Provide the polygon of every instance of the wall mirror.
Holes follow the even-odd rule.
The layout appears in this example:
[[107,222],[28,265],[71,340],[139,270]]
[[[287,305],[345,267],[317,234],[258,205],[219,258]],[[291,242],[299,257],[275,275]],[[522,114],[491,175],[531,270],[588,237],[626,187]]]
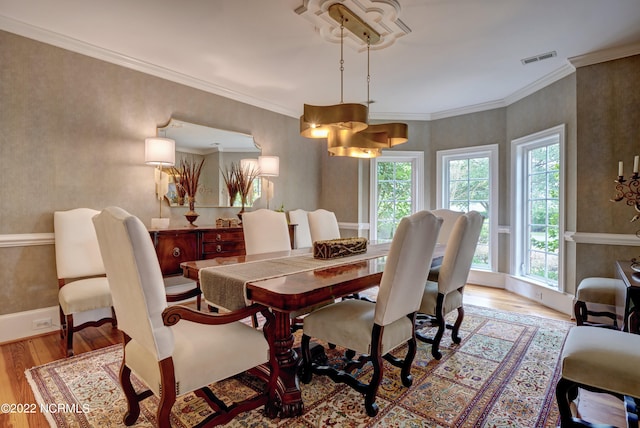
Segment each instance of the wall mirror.
[[[230,207],[228,192],[221,172],[230,168],[231,163],[238,163],[243,159],[257,159],[261,153],[261,149],[255,142],[251,135],[199,125],[172,118],[167,125],[157,128],[157,136],[174,139],[176,143],[176,167],[184,159],[198,162],[204,159],[196,197],[196,207]],[[170,179],[169,190],[166,196],[170,206],[179,206],[178,196],[175,190],[175,184]],[[250,207],[253,200],[260,196],[260,180],[256,180],[252,197],[248,202]]]

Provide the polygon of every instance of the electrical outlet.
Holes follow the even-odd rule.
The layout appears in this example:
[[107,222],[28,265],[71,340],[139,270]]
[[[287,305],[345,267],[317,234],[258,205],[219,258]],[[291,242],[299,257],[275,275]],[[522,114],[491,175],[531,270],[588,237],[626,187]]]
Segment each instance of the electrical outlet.
[[52,319],[50,318],[43,318],[41,319],[37,319],[32,321],[32,328],[33,330],[42,329],[48,328],[52,326]]

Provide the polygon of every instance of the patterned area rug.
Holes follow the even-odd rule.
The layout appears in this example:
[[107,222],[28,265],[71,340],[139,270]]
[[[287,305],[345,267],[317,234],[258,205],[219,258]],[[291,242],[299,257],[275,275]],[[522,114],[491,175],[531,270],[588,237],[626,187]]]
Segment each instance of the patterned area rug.
[[[571,323],[486,309],[467,305],[465,317],[461,331],[462,341],[459,345],[452,344],[448,330],[441,346],[443,356],[440,362],[432,359],[429,345],[420,342],[412,370],[414,381],[410,389],[402,387],[398,370],[385,362],[385,377],[378,394],[379,413],[374,419],[366,416],[362,396],[345,385],[335,384],[326,376],[314,376],[310,384],[301,386],[305,408],[304,415],[291,419],[266,419],[260,409],[240,415],[227,425],[233,427],[556,427],[559,421],[554,392],[559,375],[558,358]],[[26,370],[26,374],[39,404],[51,409],[47,416],[52,427],[110,427],[121,426],[126,403],[118,382],[118,373],[122,354],[120,344]],[[211,412],[207,405],[192,393],[179,398],[173,408],[172,427],[191,427]],[[261,384],[246,374],[211,386],[215,393],[224,400],[237,400],[255,393]],[[158,401],[155,396],[142,402],[142,409],[136,427],[154,427]],[[366,366],[359,375],[366,380],[370,375],[370,366]],[[330,353],[329,358],[334,359],[338,354]],[[139,381],[135,388],[144,389]]]

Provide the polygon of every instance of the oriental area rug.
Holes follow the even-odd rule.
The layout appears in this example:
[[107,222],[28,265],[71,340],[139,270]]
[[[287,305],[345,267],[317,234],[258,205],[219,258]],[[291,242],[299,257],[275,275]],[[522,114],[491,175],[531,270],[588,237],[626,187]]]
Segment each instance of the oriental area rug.
[[[559,355],[571,323],[466,305],[464,321],[460,333],[463,341],[458,345],[452,344],[448,329],[441,345],[442,359],[438,361],[432,358],[430,352],[431,345],[418,342],[418,350],[412,369],[413,385],[410,389],[402,386],[398,369],[385,362],[385,376],[378,393],[379,414],[373,419],[365,414],[363,396],[343,384],[335,384],[327,377],[314,375],[310,384],[301,386],[305,408],[303,415],[290,419],[267,419],[261,408],[240,415],[225,426],[232,427],[542,427],[555,427],[560,423],[555,398],[555,386],[559,377]],[[27,370],[26,374],[39,406],[60,409],[46,414],[51,427],[121,427],[127,403],[117,381],[122,355],[121,345],[115,345]],[[210,410],[204,401],[192,394],[179,397],[172,410],[172,427],[192,427],[208,415]],[[224,400],[240,400],[254,393],[261,383],[248,375],[242,375],[211,386],[214,393]],[[154,427],[158,399],[153,396],[141,402],[141,413],[135,427]],[[364,380],[370,377],[371,367],[367,364],[359,374]],[[340,349],[327,351],[330,361],[339,358]],[[139,380],[135,389],[145,389]]]

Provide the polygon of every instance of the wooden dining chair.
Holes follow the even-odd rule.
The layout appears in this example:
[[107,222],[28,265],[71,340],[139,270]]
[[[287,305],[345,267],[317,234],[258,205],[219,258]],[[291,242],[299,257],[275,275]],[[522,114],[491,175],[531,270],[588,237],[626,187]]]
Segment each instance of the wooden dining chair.
[[[459,330],[464,317],[463,298],[463,291],[466,284],[484,219],[481,214],[475,211],[470,211],[457,219],[447,243],[445,253],[437,281],[426,281],[419,310],[419,314],[428,316],[428,321],[437,326],[437,331],[434,337],[427,336],[420,331],[416,333],[417,338],[424,342],[432,344],[432,356],[439,360],[442,356],[439,347],[446,325],[445,316],[450,312],[457,309],[458,315],[454,325],[450,326],[454,343],[460,343]],[[424,323],[421,319],[418,324],[419,329]]]
[[[378,388],[383,377],[383,358],[400,369],[403,386],[410,387],[412,383],[411,367],[416,351],[416,342],[414,328],[415,316],[419,306],[442,219],[427,211],[422,211],[401,220],[393,239],[382,276],[376,302],[353,299],[337,302],[316,310],[304,317],[303,334],[301,345],[303,361],[301,379],[305,384],[311,381],[312,373],[329,375],[333,381],[345,383],[365,395],[365,408],[368,416],[375,416],[379,410],[375,402]],[[350,359],[342,370],[333,367],[319,365],[313,362],[310,350],[311,336],[342,347],[350,351],[344,354]],[[373,374],[367,385],[349,373],[368,362],[373,364]],[[395,357],[389,353],[403,344],[407,344],[407,351],[403,360]],[[353,351],[360,353],[358,360],[353,360]]]
[[308,218],[311,237],[312,242],[335,239],[341,238],[339,227],[335,213],[324,209],[319,209],[314,211],[308,212]]
[[[66,340],[66,356],[74,356],[73,343],[73,333],[91,326],[98,326],[110,322],[115,329],[117,322],[113,309],[111,295],[92,219],[99,211],[87,208],[78,208],[70,210],[54,212],[54,231],[56,266],[59,288],[58,294],[61,332],[61,338]],[[81,324],[75,325],[78,320],[82,320]]]
[[[240,413],[264,405],[268,415],[276,416],[276,388],[278,369],[274,348],[268,345],[273,342],[273,315],[265,308],[256,305],[222,315],[204,313],[182,306],[167,306],[164,284],[158,260],[146,228],[138,218],[117,207],[110,207],[94,218],[94,222],[120,328],[123,333],[124,356],[120,372],[120,383],[126,398],[128,408],[124,418],[125,425],[135,424],[140,412],[140,401],[152,395],[158,395],[157,426],[170,428],[170,414],[177,397],[193,391],[210,405],[214,411],[203,423],[224,424]],[[240,402],[225,405],[207,386],[248,370],[259,374],[269,382],[263,391]],[[259,311],[264,315],[267,321],[262,332],[238,321]],[[146,385],[147,390],[136,393],[131,378],[132,373]]]

